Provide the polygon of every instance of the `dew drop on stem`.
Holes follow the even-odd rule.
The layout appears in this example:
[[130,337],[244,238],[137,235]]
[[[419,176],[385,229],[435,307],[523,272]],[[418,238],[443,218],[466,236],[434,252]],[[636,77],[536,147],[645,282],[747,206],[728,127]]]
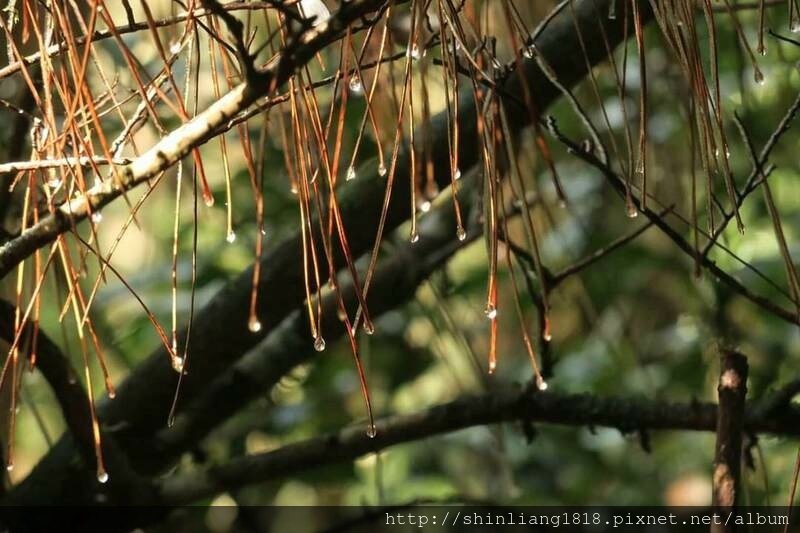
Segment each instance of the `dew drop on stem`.
[[459,226],[456,233],[457,237],[460,242],[464,242],[466,240],[467,234],[465,230],[462,226]]
[[368,335],[373,335],[375,331],[375,328],[373,323],[369,320],[365,320],[364,324],[363,325],[364,332]]
[[250,318],[248,322],[248,327],[249,331],[253,333],[257,333],[261,331],[262,327],[262,325],[258,318],[254,316],[250,317]]
[[492,304],[487,304],[487,305],[484,311],[486,317],[490,320],[495,320],[497,317],[497,308]]
[[414,232],[410,235],[410,241],[413,245],[414,244],[418,242],[420,237],[419,234],[420,233]]
[[180,374],[183,371],[184,367],[184,358],[179,356],[174,356],[176,357],[172,357],[171,362],[173,370]]
[[535,51],[535,46],[531,44],[524,49],[523,56],[527,59],[531,59],[534,57]]
[[109,480],[109,476],[107,472],[105,470],[101,469],[97,471],[97,479],[99,483],[105,484]]
[[320,335],[315,338],[314,343],[314,348],[317,352],[321,352],[325,350],[326,346],[326,344],[324,338]]
[[374,438],[377,436],[377,432],[376,427],[374,424],[369,424],[367,427],[366,433],[369,438]]
[[231,230],[231,231],[228,232],[226,237],[226,241],[231,244],[235,242],[236,238],[236,236],[235,232]]
[[387,172],[387,168],[383,162],[381,162],[378,167],[378,172],[379,176],[383,177],[386,176]]
[[354,166],[350,166],[347,171],[346,178],[347,181],[351,181],[355,179],[357,176]]
[[363,85],[361,79],[358,75],[355,75],[350,78],[348,83],[350,91],[354,94],[359,95],[363,94]]
[[626,216],[629,218],[635,218],[639,215],[637,207],[629,192],[626,198],[625,202],[626,210]]
[[541,391],[544,391],[548,389],[548,385],[546,381],[543,379],[541,375],[537,375],[535,379],[537,389]]

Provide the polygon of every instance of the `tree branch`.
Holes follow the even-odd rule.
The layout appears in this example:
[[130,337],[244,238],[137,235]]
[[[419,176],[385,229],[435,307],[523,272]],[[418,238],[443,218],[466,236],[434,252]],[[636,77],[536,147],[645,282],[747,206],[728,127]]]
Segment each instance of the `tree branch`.
[[[647,207],[643,208],[639,198],[631,197],[638,210],[642,213],[685,253],[690,257],[699,261],[702,266],[714,276],[723,282],[735,292],[749,300],[765,310],[791,324],[800,324],[800,320],[796,313],[791,312],[776,304],[767,298],[755,293],[719,267],[716,263],[702,254],[696,254],[693,246],[689,243],[657,213]],[[601,162],[594,154],[585,151],[577,144],[562,134],[557,128],[555,124],[550,124],[551,131],[558,140],[568,148],[571,153],[601,172],[607,181],[620,197],[624,198],[626,194],[626,182],[607,165]]]
[[[480,396],[468,396],[410,415],[392,417],[377,422],[377,436],[371,440],[361,428],[349,428],[336,433],[291,444],[270,452],[235,459],[225,464],[204,470],[165,479],[158,490],[160,501],[166,505],[183,505],[225,491],[323,466],[353,459],[391,446],[469,427],[521,420],[531,422],[573,426],[603,426],[616,428],[625,433],[641,430],[670,430],[715,431],[717,427],[717,405],[712,403],[672,403],[635,397],[599,397],[589,394],[568,394],[511,390],[497,390]],[[743,429],[748,432],[800,436],[800,411],[795,407],[787,407],[766,417],[753,416],[756,412],[749,405],[743,416]]]
[[239,85],[213,103],[203,112],[167,135],[146,152],[122,169],[118,180],[106,180],[90,188],[86,193],[59,206],[54,213],[47,215],[0,248],[0,278],[4,277],[19,263],[39,248],[50,242],[95,211],[174,165],[191,151],[209,140],[217,129],[240,112],[246,109],[259,98],[273,93],[275,89],[288,81],[291,76],[325,46],[339,37],[345,28],[365,15],[381,8],[390,0],[354,0],[342,4],[340,10],[327,21],[294,36],[282,53],[261,70],[249,72],[245,82]]

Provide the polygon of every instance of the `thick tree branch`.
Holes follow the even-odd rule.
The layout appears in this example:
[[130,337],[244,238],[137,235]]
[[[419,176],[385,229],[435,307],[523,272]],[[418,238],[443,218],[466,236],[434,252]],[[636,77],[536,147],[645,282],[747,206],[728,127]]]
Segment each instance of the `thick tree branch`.
[[[162,503],[169,505],[182,505],[228,490],[343,461],[347,461],[397,444],[419,440],[435,435],[475,426],[520,420],[532,422],[574,426],[606,426],[629,432],[641,430],[670,430],[713,431],[717,430],[717,404],[700,402],[676,403],[634,397],[600,397],[589,394],[569,394],[499,390],[479,396],[469,396],[410,415],[392,417],[377,423],[377,436],[371,440],[361,428],[350,428],[334,434],[315,438],[282,447],[275,451],[235,459],[226,464],[201,471],[165,479],[158,490]],[[744,416],[743,429],[748,432],[800,436],[800,411],[795,407],[788,407],[767,417],[760,417],[749,407]]]

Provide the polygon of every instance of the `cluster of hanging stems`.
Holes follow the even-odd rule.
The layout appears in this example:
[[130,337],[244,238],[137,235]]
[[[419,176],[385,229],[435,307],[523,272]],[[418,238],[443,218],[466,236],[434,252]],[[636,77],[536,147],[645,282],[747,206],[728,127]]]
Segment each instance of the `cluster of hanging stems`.
[[[356,335],[360,326],[368,336],[376,330],[366,302],[378,259],[395,179],[410,179],[411,243],[419,241],[417,214],[427,212],[440,191],[434,176],[430,136],[420,134],[431,124],[428,69],[437,68],[442,73],[451,192],[456,218],[455,237],[462,242],[468,238],[459,203],[460,93],[471,93],[478,111],[476,128],[483,179],[483,222],[489,266],[485,310],[490,326],[488,372],[497,368],[499,240],[509,232],[506,196],[523,203],[529,197],[500,87],[505,76],[524,61],[534,60],[576,107],[605,163],[609,159],[599,135],[533,43],[534,36],[514,0],[481,3],[463,0],[412,0],[406,9],[388,3],[365,29],[359,46],[352,27],[339,39],[336,72],[324,84],[313,78],[310,65],[301,66],[289,81],[285,93],[270,95],[255,147],[245,120],[234,125],[255,202],[258,231],[247,328],[255,335],[263,330],[257,311],[264,236],[264,162],[270,127],[277,128],[291,188],[299,203],[306,313],[315,350],[325,350],[321,298],[324,276],[338,300],[338,319],[343,323],[357,370],[368,417],[368,435],[376,435],[371,402]],[[151,80],[121,35],[138,27],[127,0],[128,26],[116,26],[102,0],[92,3],[87,17],[75,1],[49,3],[47,10],[33,0],[26,0],[2,22],[10,64],[16,62],[38,112],[3,101],[4,107],[30,119],[30,163],[17,171],[10,190],[22,188],[21,232],[66,200],[88,194],[89,181],[121,183],[125,149],[141,155],[133,135],[147,123],[162,136],[167,133],[155,104],[161,103],[185,123],[198,113],[204,32],[213,96],[217,101],[244,77],[235,49],[222,38],[219,17],[208,10],[197,16],[197,1],[181,4],[186,13],[157,21],[145,1],[140,2],[148,35],[163,66]],[[17,266],[15,335],[0,377],[0,384],[12,387],[7,458],[8,470],[14,467],[14,432],[21,373],[21,352],[27,353],[29,368],[35,367],[42,292],[48,269],[62,269],[53,278],[62,301],[59,322],[72,313],[81,350],[92,421],[98,481],[107,481],[90,369],[90,351],[97,357],[109,399],[116,395],[89,311],[109,272],[121,281],[144,309],[179,376],[168,424],[172,425],[181,383],[187,371],[196,282],[198,197],[210,208],[215,201],[199,149],[194,147],[190,162],[177,161],[173,230],[170,327],[166,330],[110,261],[145,201],[163,179],[164,171],[151,180],[143,196],[134,202],[125,195],[130,211],[107,252],[101,252],[96,227],[103,219],[99,210],[87,203],[90,233],[85,239],[72,230],[80,249],[76,260],[62,235],[45,254],[41,249]],[[717,68],[715,10],[709,0],[699,2],[708,29],[711,76],[705,73],[695,24],[697,0],[654,0],[649,4],[663,37],[679,62],[690,90],[691,154],[698,157],[707,176],[706,216],[711,236],[716,236],[733,216],[741,231],[740,198],[732,179]],[[635,193],[643,210],[647,201],[647,72],[642,8],[637,0],[610,3],[607,19],[623,18],[624,31],[634,33],[639,64],[639,131],[636,145],[624,104],[624,147],[617,142],[581,35],[573,0],[564,0],[555,11],[571,10],[589,74],[589,82],[601,110],[612,154],[626,179],[627,216],[636,217]],[[340,168],[346,168],[344,181],[356,180],[358,157],[368,128],[377,151],[377,174],[385,180],[385,191],[376,237],[363,282],[355,266],[337,199]],[[245,10],[243,35],[252,36],[261,21],[268,37],[262,46],[274,59],[285,47],[298,20],[318,24],[330,15],[319,0],[300,0],[294,3],[253,2],[217,7]],[[178,272],[183,184],[190,173],[192,200],[191,304],[183,347],[178,344]],[[549,292],[536,229],[529,209],[522,208],[522,229],[539,284],[543,343],[551,340]],[[94,36],[103,23],[134,80],[135,90],[124,98],[105,70]],[[549,175],[561,205],[568,202],[539,118],[535,95],[522,76],[525,109],[530,115],[537,152]],[[515,310],[538,389],[546,389],[524,314],[510,246],[503,253],[512,286]],[[216,135],[224,178],[227,242],[236,241],[230,154],[233,131]],[[350,157],[342,153],[349,99],[362,98],[366,104]],[[352,316],[344,304],[333,256],[339,247],[359,304]],[[621,102],[625,100],[628,53],[626,46],[620,62],[602,33]],[[514,52],[509,65],[497,59],[498,39],[487,37],[497,11],[505,28],[503,47]],[[753,64],[755,82],[765,81],[729,0],[722,1]],[[39,47],[40,83],[16,43],[15,31],[23,44],[34,42]],[[722,175],[733,211],[725,211],[713,195],[715,177]],[[89,256],[97,258],[99,273],[87,292],[80,282]],[[113,140],[105,137],[101,119],[116,115],[124,126]],[[156,28],[182,23],[184,28],[171,44],[164,43]],[[760,1],[757,52],[764,54],[765,0]],[[788,0],[791,31],[800,31],[800,13],[794,0]],[[693,173],[692,221],[699,258],[699,226]],[[407,41],[397,43],[393,24],[401,18],[408,24]],[[330,86],[331,102],[326,114],[320,107],[319,87]],[[409,176],[398,175],[398,156],[407,149]],[[389,110],[394,127],[388,132],[381,129],[380,113]],[[64,42],[63,60],[57,62],[50,50],[54,42]],[[103,94],[94,95],[87,82],[93,70]],[[131,115],[124,114],[125,104],[140,99]],[[791,282],[796,301],[800,301],[800,282]],[[183,81],[174,73],[183,57]],[[318,53],[316,60],[324,70],[325,58]],[[722,211],[722,222],[715,221],[715,211]]]

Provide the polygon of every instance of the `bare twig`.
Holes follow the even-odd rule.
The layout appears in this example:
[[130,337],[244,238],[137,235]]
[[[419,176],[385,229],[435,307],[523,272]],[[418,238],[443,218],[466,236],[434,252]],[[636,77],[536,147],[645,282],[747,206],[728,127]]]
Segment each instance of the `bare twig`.
[[[707,271],[730,287],[733,291],[744,297],[770,313],[792,324],[800,324],[796,314],[785,309],[767,298],[753,292],[702,254],[699,258],[700,263]],[[585,151],[575,143],[563,135],[552,123],[551,132],[577,157],[601,172],[612,187],[621,197],[625,198],[626,190],[625,182],[613,170],[603,163],[593,154]],[[631,198],[637,208],[685,253],[692,258],[697,258],[693,246],[655,212],[648,208],[642,209],[638,198]]]

